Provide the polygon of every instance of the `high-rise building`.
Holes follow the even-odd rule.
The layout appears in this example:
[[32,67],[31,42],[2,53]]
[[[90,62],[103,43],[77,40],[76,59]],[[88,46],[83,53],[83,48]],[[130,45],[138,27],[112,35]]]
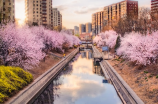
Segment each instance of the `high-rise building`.
[[4,20],[8,20],[14,22],[15,20],[15,1],[13,0],[0,0],[0,10],[1,14],[2,14],[0,18],[3,20],[6,19]]
[[158,15],[158,0],[151,0],[151,12],[152,16],[154,16]]
[[52,28],[53,21],[52,18],[53,20],[52,15],[52,0],[25,0],[25,9],[26,19],[26,23],[29,25],[42,25],[47,27]]
[[117,3],[104,7],[104,24],[110,26],[114,23],[118,23],[116,22],[121,18],[128,17],[132,18],[136,18],[137,20],[138,16],[138,1],[126,0],[123,1],[118,3]]
[[85,33],[86,31],[86,26],[84,24],[80,24],[79,27],[79,34]]
[[79,27],[78,26],[74,26],[74,32],[75,36],[77,34],[79,34]]
[[92,13],[92,34],[95,35],[96,33],[96,25],[97,27],[96,22],[96,18],[97,16],[95,12],[93,15]]
[[92,23],[86,23],[86,33],[91,33],[92,31]]
[[57,8],[52,8],[53,14],[53,27],[60,26],[62,27],[62,16],[60,12],[60,10],[59,12]]
[[103,27],[108,26],[106,27],[112,28],[111,26],[115,24],[119,21],[120,18],[130,17],[131,18],[136,18],[137,20],[138,16],[138,1],[126,0],[123,1],[118,3],[117,3],[104,7],[104,11],[102,12],[103,11],[95,13],[92,16],[92,30],[95,35],[101,32],[103,28]]
[[96,34],[95,35],[100,33],[102,31],[103,25],[103,16],[104,12],[102,11],[100,12],[99,12],[92,14],[92,34]]

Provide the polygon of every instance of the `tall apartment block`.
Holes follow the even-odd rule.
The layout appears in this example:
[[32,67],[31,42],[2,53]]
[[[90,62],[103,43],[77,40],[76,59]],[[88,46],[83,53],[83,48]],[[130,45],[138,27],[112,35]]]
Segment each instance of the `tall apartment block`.
[[118,3],[117,3],[104,7],[104,23],[107,25],[111,26],[113,22],[114,23],[118,23],[116,22],[121,18],[128,17],[132,18],[136,18],[137,20],[138,16],[138,1],[126,0]]
[[74,26],[74,32],[75,36],[77,33],[79,36],[79,27],[78,26]]
[[154,16],[158,15],[158,0],[151,0],[151,12],[152,16]]
[[49,28],[52,28],[53,21],[52,18],[52,0],[25,0],[25,7],[26,23],[29,25],[36,24],[45,26]]
[[86,33],[91,33],[92,31],[92,23],[86,23]]
[[79,27],[79,34],[85,33],[86,31],[86,26],[84,24],[80,24]]
[[127,0],[123,0],[125,1],[122,1],[118,3],[117,3],[104,7],[104,11],[102,12],[98,12],[93,14],[92,17],[92,30],[95,35],[101,32],[103,28],[103,27],[108,26],[110,29],[111,27],[111,26],[116,24],[120,18],[125,18],[127,17],[134,18],[138,19],[138,1]]
[[96,14],[94,14],[96,13],[92,14],[92,34],[95,35],[96,35]]
[[13,0],[0,0],[0,10],[1,14],[2,14],[0,18],[3,20],[6,19],[4,20],[8,20],[14,22],[15,20],[15,1]]
[[100,12],[99,12],[92,14],[92,34],[94,34],[95,35],[100,33],[103,27],[103,20],[104,12],[102,11]]
[[52,8],[53,14],[53,27],[60,26],[62,27],[62,15],[60,14],[60,10],[59,12],[57,8]]

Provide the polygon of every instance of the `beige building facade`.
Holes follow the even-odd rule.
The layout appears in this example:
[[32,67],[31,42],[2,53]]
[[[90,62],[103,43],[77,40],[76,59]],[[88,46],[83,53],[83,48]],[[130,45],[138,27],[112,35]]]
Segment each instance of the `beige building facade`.
[[52,8],[53,16],[52,15],[53,21],[53,27],[61,26],[62,28],[62,16],[60,12],[57,8]]
[[114,23],[118,23],[117,22],[120,18],[129,17],[138,19],[138,1],[126,0],[124,0],[124,1],[117,3],[104,7],[104,21],[105,25],[111,26],[113,22]]
[[0,18],[3,20],[11,21],[14,22],[15,20],[15,1],[13,0],[0,0],[0,7],[1,17]]
[[127,0],[123,0],[125,1],[120,2],[104,7],[104,10],[103,11],[92,14],[92,33],[96,35],[100,33],[101,32],[103,28],[107,27],[107,28],[111,29],[113,25],[115,25],[119,20],[119,19],[128,17],[133,18],[139,19],[138,18],[138,1]]
[[92,23],[86,23],[86,33],[91,33],[92,31]]
[[45,27],[51,28],[53,27],[52,12],[52,0],[25,0],[25,13],[26,17],[25,22],[29,25],[40,25],[47,26]]
[[102,31],[103,25],[103,17],[104,19],[103,15],[104,17],[104,12],[102,11],[100,12],[99,12],[92,14],[92,34],[94,35],[98,34]]

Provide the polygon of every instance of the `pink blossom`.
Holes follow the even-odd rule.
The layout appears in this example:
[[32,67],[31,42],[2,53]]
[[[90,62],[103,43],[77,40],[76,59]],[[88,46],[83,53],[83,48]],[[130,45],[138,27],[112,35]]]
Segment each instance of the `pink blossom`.
[[98,48],[99,47],[106,45],[110,47],[111,48],[113,48],[115,46],[118,35],[117,34],[115,31],[110,30],[110,31],[103,32],[99,34],[94,38],[93,42],[97,44]]

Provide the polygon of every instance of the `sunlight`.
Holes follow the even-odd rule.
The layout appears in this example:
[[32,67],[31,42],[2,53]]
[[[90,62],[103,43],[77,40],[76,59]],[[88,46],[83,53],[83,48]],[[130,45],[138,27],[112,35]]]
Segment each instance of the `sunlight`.
[[20,2],[17,2],[17,0],[15,0],[15,6],[16,4],[15,9],[15,18],[17,19],[17,23],[20,25],[23,25],[25,22],[25,0],[21,0]]
[[25,20],[21,19],[18,20],[18,25],[20,25],[20,26],[25,24]]

